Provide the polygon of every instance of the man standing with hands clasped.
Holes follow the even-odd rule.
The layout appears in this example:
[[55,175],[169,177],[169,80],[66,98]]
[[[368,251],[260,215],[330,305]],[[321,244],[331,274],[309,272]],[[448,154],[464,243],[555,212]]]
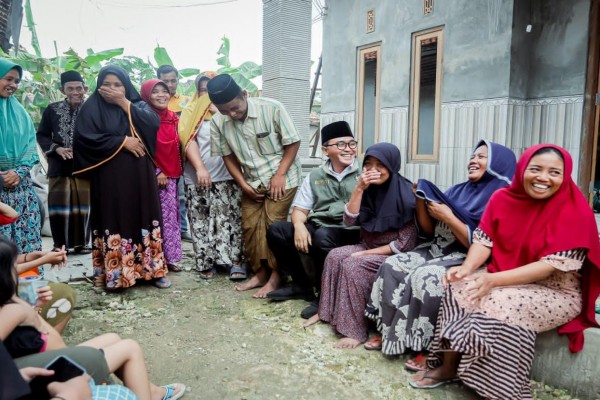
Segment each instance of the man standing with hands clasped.
[[249,98],[247,91],[241,89],[229,74],[221,74],[210,80],[207,86],[209,97],[221,114],[213,116],[211,123],[211,155],[221,156],[230,174],[242,190],[242,227],[245,250],[255,275],[248,281],[235,286],[237,290],[242,291],[261,287],[252,297],[257,298],[265,298],[268,293],[279,288],[280,279],[275,258],[269,249],[266,238],[266,230],[274,221],[285,221],[301,178],[301,167],[297,154],[300,144],[300,137],[283,105],[276,100],[265,98]]
[[73,168],[73,134],[78,113],[85,99],[87,88],[81,75],[75,71],[67,71],[61,74],[61,84],[60,91],[66,96],[64,100],[50,104],[44,111],[37,133],[37,141],[47,157],[49,185],[48,192],[48,206],[51,231],[55,248],[63,248],[72,249],[76,253],[86,254],[91,251],[88,246],[91,240],[89,227],[90,185],[87,179],[72,176]]

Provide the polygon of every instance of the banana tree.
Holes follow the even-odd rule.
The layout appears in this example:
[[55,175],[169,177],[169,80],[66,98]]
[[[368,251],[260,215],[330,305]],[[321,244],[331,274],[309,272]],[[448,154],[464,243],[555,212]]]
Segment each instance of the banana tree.
[[230,53],[230,43],[229,39],[225,35],[222,39],[222,43],[217,53],[220,56],[217,60],[217,64],[221,66],[217,71],[219,73],[225,73],[230,74],[235,81],[244,89],[253,95],[258,95],[258,87],[250,80],[262,75],[262,67],[253,62],[249,61],[243,63],[237,67],[232,67],[229,55]]

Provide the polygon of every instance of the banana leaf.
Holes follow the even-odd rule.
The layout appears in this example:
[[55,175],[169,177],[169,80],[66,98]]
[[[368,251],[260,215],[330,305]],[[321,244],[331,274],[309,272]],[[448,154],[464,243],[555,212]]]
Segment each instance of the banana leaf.
[[165,65],[169,65],[173,66],[173,63],[166,49],[157,45],[157,46],[154,50],[154,58],[158,65],[159,66]]
[[183,77],[187,77],[194,76],[198,75],[200,72],[200,70],[195,68],[187,68],[179,70],[179,74]]

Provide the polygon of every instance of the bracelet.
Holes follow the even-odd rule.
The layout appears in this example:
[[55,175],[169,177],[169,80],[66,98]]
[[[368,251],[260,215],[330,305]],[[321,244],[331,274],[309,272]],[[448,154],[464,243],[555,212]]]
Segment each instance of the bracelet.
[[24,262],[27,262],[27,257],[29,254],[30,253],[25,253]]

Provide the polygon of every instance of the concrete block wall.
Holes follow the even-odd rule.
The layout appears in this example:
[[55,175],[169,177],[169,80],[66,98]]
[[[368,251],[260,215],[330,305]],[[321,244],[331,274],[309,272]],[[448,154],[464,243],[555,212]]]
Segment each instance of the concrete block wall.
[[536,350],[532,370],[532,379],[556,387],[567,389],[574,396],[581,400],[595,400],[600,398],[600,329],[586,329],[585,334],[585,343],[584,348],[581,352],[574,354],[569,351],[567,337],[558,335],[555,330],[538,335],[536,342]]

